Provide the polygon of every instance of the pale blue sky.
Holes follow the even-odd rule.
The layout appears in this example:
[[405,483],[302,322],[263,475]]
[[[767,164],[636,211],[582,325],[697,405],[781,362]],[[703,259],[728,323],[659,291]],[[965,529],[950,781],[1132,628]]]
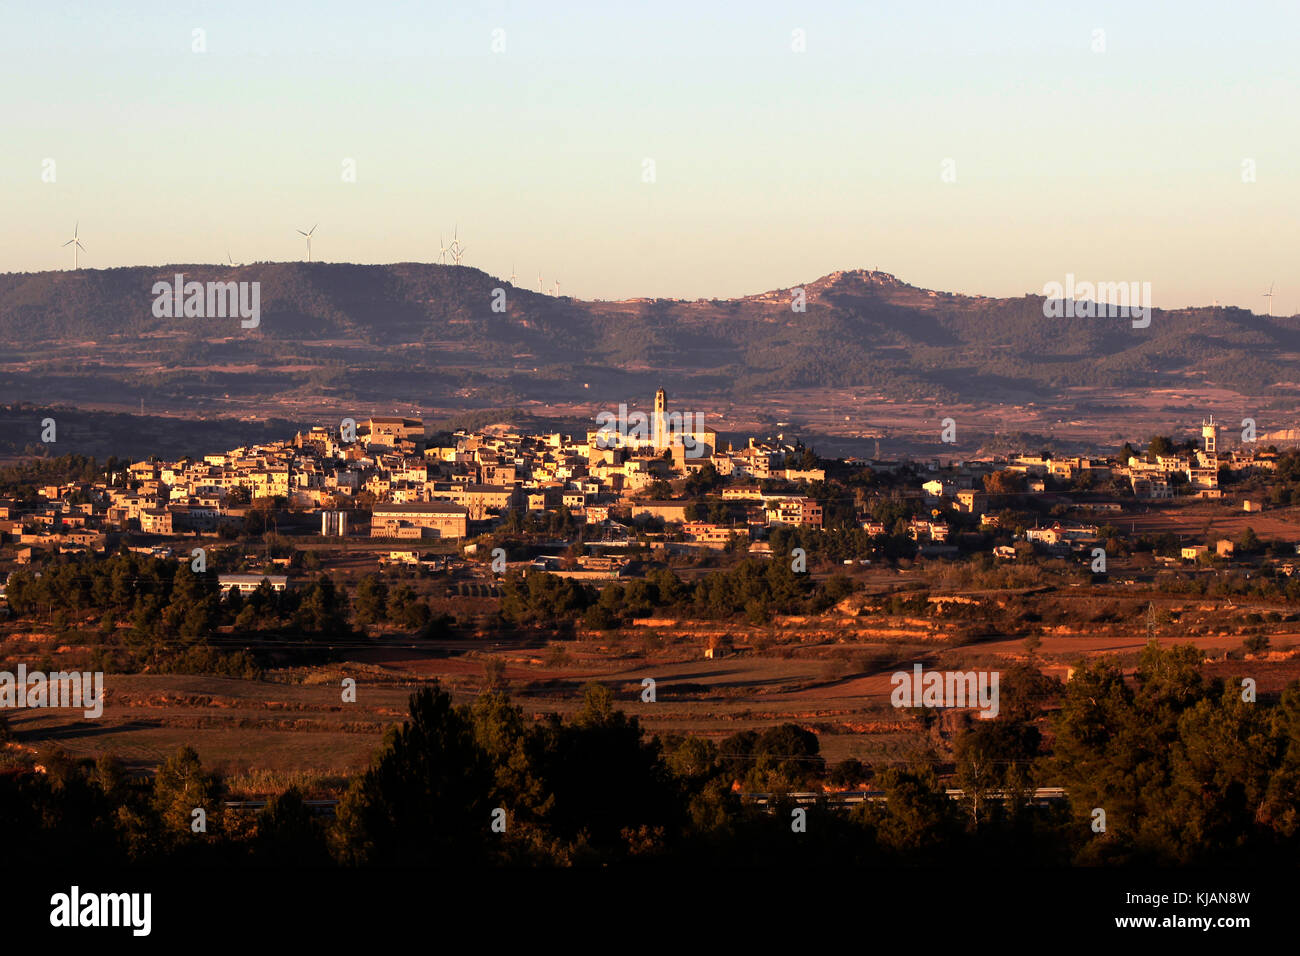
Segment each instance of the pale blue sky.
[[[730,296],[795,285],[837,269],[879,267],[919,286],[987,295],[1039,293],[1046,281],[1150,281],[1156,306],[1226,302],[1264,311],[1263,291],[1277,281],[1276,313],[1300,311],[1300,57],[1300,4],[1280,2],[921,3],[497,2],[81,2],[8,0],[0,10],[0,272],[68,267],[72,256],[59,247],[79,219],[86,267],[204,261],[303,258],[296,230],[319,222],[313,256],[332,262],[436,261],[438,240],[458,223],[468,263],[535,289],[537,274],[582,298]],[[193,29],[205,29],[207,53],[191,52]],[[807,52],[791,51],[793,29],[806,30]],[[356,160],[357,182],[342,182],[342,161]],[[1242,183],[1242,160],[1256,162],[1257,182]],[[55,159],[57,182],[41,182],[44,159]],[[505,30],[505,53],[491,51],[493,29]],[[941,163],[955,160],[956,182],[941,181]],[[657,182],[642,182],[644,159],[654,159]],[[1105,30],[1105,52],[1092,52],[1095,29]]]

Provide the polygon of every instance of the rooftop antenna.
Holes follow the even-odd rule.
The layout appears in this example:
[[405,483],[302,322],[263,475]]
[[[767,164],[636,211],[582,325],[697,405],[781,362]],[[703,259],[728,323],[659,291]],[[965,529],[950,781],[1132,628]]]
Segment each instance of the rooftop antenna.
[[312,262],[311,255],[311,238],[314,231],[318,224],[316,224],[308,231],[296,230],[306,238],[308,262]]
[[84,246],[81,245],[78,239],[79,227],[79,220],[74,226],[74,236],[62,245],[63,248],[70,244],[74,246],[74,270],[79,269],[79,250],[84,252]]
[[1268,308],[1267,315],[1271,317],[1272,302],[1274,283],[1271,283],[1269,291],[1263,294],[1268,300]]

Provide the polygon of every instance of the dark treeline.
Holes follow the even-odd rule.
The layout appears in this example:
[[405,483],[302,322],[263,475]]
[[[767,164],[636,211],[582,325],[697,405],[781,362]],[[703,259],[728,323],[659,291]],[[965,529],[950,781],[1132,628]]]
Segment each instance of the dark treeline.
[[192,672],[214,671],[248,676],[258,670],[255,660],[246,651],[222,652],[223,640],[242,646],[244,639],[256,633],[260,642],[285,637],[322,643],[352,635],[348,594],[323,573],[295,590],[275,591],[267,581],[247,596],[233,590],[222,596],[215,571],[193,572],[189,563],[164,560],[129,552],[101,560],[71,559],[44,565],[39,574],[26,570],[15,571],[8,579],[7,597],[10,608],[18,615],[51,622],[57,629],[70,631],[89,615],[100,615],[96,630],[76,632],[77,643],[91,643],[95,669],[125,671],[151,667],[161,671]]
[[704,619],[723,619],[743,615],[755,623],[767,623],[773,614],[820,613],[851,593],[854,585],[842,575],[816,584],[806,574],[793,572],[790,561],[747,559],[728,569],[712,572],[694,584],[685,582],[669,569],[659,568],[641,579],[610,583],[599,589],[566,578],[543,574],[511,575],[502,586],[501,615],[506,622],[517,625],[582,619],[587,626],[611,629],[637,616],[668,612]]
[[[79,454],[70,454],[53,458],[31,457],[10,465],[0,467],[0,497],[12,498],[23,508],[36,508],[41,502],[37,487],[44,485],[74,483],[90,484],[128,465],[130,461],[110,456],[102,466],[92,457]],[[69,499],[75,502],[89,501],[85,496],[74,493]]]
[[1300,505],[1300,449],[1292,448],[1279,455],[1278,466],[1275,473],[1276,479],[1273,483],[1269,493],[1271,502],[1278,506],[1293,506]]
[[359,580],[353,604],[357,621],[364,625],[389,624],[416,632],[424,637],[450,637],[454,620],[450,615],[435,615],[428,604],[420,598],[409,584],[385,581],[381,575],[370,574]]
[[[117,761],[46,758],[47,773],[0,773],[0,838],[17,859],[68,852],[87,862],[241,862],[304,865],[579,865],[636,862],[737,864],[787,862],[879,864],[1010,863],[1033,864],[1294,864],[1300,845],[1300,681],[1275,698],[1245,701],[1239,683],[1205,678],[1191,646],[1163,650],[1152,644],[1129,681],[1110,659],[1084,663],[1064,687],[1025,667],[1004,673],[999,716],[991,720],[970,719],[954,733],[954,777],[941,781],[935,753],[920,755],[908,765],[871,768],[852,760],[828,769],[813,734],[793,723],[713,741],[681,736],[647,737],[604,685],[587,684],[581,707],[567,720],[554,715],[532,722],[502,693],[487,693],[459,707],[435,685],[412,695],[408,720],[390,729],[369,768],[352,779],[332,821],[312,815],[298,790],[285,791],[252,820],[221,809],[225,788],[188,747],[172,756],[147,786],[128,786]],[[844,811],[810,804],[800,828],[790,792],[819,789],[824,784],[879,789],[887,799]],[[1065,786],[1069,802],[1037,808],[1026,799],[1031,787]],[[742,801],[737,791],[773,793],[772,813]],[[207,832],[192,831],[195,808],[206,810]],[[960,801],[944,795],[950,785],[965,791]],[[1060,704],[1047,718],[1044,704]]]

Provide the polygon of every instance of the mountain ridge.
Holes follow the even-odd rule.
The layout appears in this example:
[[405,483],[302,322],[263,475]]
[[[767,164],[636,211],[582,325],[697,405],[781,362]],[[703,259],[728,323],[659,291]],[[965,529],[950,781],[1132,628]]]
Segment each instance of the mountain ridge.
[[[1270,317],[1227,306],[1153,311],[1149,328],[1134,329],[1127,318],[1045,318],[1042,295],[994,298],[922,289],[878,270],[836,270],[805,284],[732,299],[667,299],[583,300],[528,291],[473,267],[417,263],[377,264],[266,262],[236,266],[191,264],[0,274],[0,399],[84,403],[89,393],[211,411],[229,401],[285,401],[300,408],[337,400],[464,409],[569,400],[667,384],[676,394],[747,402],[790,390],[862,388],[895,400],[978,403],[1058,400],[1072,389],[1147,390],[1165,388],[1221,389],[1288,403],[1300,363],[1300,317]],[[153,315],[154,282],[170,283],[178,272],[191,282],[260,282],[261,318],[257,328],[241,329],[238,318],[178,319]],[[806,294],[806,311],[791,308],[797,288]]]

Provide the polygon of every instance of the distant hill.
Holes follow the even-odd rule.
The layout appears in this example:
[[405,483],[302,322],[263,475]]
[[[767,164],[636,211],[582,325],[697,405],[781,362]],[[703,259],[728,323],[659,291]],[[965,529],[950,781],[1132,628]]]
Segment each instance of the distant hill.
[[[0,275],[0,401],[85,404],[93,399],[212,411],[233,403],[265,402],[266,414],[295,415],[278,406],[342,402],[471,409],[571,400],[577,395],[643,392],[662,383],[677,393],[739,400],[780,389],[852,386],[903,399],[962,402],[1051,398],[1072,385],[1142,390],[1165,386],[1212,385],[1251,395],[1271,395],[1293,379],[1300,354],[1300,317],[1266,317],[1230,307],[1153,312],[1149,328],[1135,330],[1127,318],[1044,318],[1042,295],[997,299],[922,290],[882,272],[837,272],[806,284],[807,311],[793,312],[788,288],[731,300],[584,301],[520,290],[475,268],[424,264],[256,263],[238,267],[183,265]],[[242,330],[237,319],[157,318],[152,287],[180,272],[190,281],[253,281],[261,283],[261,327]],[[506,312],[492,311],[495,289],[505,289]]]

